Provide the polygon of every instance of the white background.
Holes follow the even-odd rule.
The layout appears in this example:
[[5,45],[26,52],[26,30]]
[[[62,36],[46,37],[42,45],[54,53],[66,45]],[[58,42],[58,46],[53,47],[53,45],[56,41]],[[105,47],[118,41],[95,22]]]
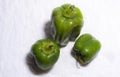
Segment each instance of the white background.
[[[120,28],[120,0],[0,0],[0,77],[120,77]],[[51,15],[53,8],[54,8],[63,4],[65,3],[70,3],[75,5],[80,8],[83,14],[84,18],[84,26],[82,30],[81,34],[86,33],[90,33],[94,36],[101,41],[102,47],[99,53],[95,59],[87,66],[85,67],[79,66],[79,68],[77,68],[76,64],[76,60],[70,55],[71,51],[74,44],[74,42],[70,42],[67,46],[61,49],[60,57],[59,58],[57,62],[54,66],[49,72],[45,73],[35,73],[30,70],[29,65],[25,62],[27,62],[26,58],[28,53],[30,52],[31,47],[37,40],[45,38],[45,30],[44,32],[45,25],[49,20],[50,22]]]

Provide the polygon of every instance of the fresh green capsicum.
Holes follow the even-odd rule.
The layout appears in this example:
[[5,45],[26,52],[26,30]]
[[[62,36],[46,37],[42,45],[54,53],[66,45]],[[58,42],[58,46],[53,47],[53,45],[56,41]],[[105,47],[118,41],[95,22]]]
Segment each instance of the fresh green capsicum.
[[53,41],[49,39],[44,39],[37,41],[32,47],[32,55],[34,56],[36,64],[37,64],[39,68],[43,70],[47,70],[53,67],[53,66],[56,62],[58,59],[60,52],[60,51],[56,43]]
[[73,41],[77,38],[80,33],[81,29],[83,25],[83,17],[81,12],[79,8],[74,6],[75,5],[67,4],[63,4],[63,5],[54,9],[52,13],[52,27],[51,25],[52,30],[52,34],[53,38],[57,43],[58,45],[63,46],[67,45],[67,44],[70,40]]
[[73,56],[83,65],[87,65],[90,61],[91,63],[91,61],[95,56],[98,52],[100,50],[101,46],[100,42],[94,37],[90,34],[84,34],[80,36],[76,41],[74,45],[73,52]]

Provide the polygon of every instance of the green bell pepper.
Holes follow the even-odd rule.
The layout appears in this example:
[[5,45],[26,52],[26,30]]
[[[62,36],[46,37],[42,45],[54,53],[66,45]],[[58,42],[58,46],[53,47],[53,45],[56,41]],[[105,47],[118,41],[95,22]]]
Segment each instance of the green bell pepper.
[[32,47],[32,55],[34,56],[36,64],[37,64],[39,68],[43,70],[47,70],[53,67],[53,66],[56,62],[58,59],[60,52],[59,48],[55,42],[49,39],[44,39],[37,41]]
[[54,9],[52,13],[52,27],[51,25],[52,31],[52,35],[53,39],[57,42],[58,45],[63,46],[67,45],[67,44],[70,40],[73,41],[77,38],[80,33],[81,29],[83,25],[83,17],[81,12],[79,8],[74,6],[75,5],[67,4],[63,4],[63,5]]
[[101,47],[101,44],[100,43],[96,38],[89,34],[84,34],[80,36],[76,41],[74,45],[74,48],[73,55],[78,61],[79,62],[83,65],[87,65],[90,61],[91,63],[91,61],[95,56],[97,54]]

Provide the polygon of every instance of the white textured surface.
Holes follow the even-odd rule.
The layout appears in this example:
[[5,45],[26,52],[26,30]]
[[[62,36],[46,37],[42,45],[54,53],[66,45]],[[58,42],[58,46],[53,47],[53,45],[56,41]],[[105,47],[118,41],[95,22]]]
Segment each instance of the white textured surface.
[[[120,46],[120,28],[120,0],[69,0],[0,0],[0,77],[120,77]],[[101,41],[102,45],[102,47],[99,54],[98,55],[88,66],[84,67],[80,66],[80,69],[77,68],[75,59],[70,54],[72,47],[74,43],[70,42],[66,47],[61,49],[61,52],[60,57],[56,64],[55,64],[54,68],[47,73],[39,74],[35,74],[30,70],[28,65],[26,63],[26,57],[29,52],[32,45],[34,43],[38,40],[41,39],[45,38],[44,26],[50,19],[52,9],[65,3],[71,3],[79,7],[80,8],[84,16],[84,20],[85,22],[84,26],[82,30],[82,34],[85,33],[90,33],[92,34]]]

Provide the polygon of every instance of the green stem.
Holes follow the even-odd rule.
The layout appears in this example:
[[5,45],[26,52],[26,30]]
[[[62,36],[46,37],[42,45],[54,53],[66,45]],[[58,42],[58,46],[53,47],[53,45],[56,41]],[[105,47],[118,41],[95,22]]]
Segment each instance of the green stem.
[[49,48],[50,50],[53,46],[54,45],[49,45],[48,49]]
[[73,10],[75,7],[76,6],[72,5],[71,6],[66,9],[65,8],[64,16],[70,18],[72,18],[73,14]]

